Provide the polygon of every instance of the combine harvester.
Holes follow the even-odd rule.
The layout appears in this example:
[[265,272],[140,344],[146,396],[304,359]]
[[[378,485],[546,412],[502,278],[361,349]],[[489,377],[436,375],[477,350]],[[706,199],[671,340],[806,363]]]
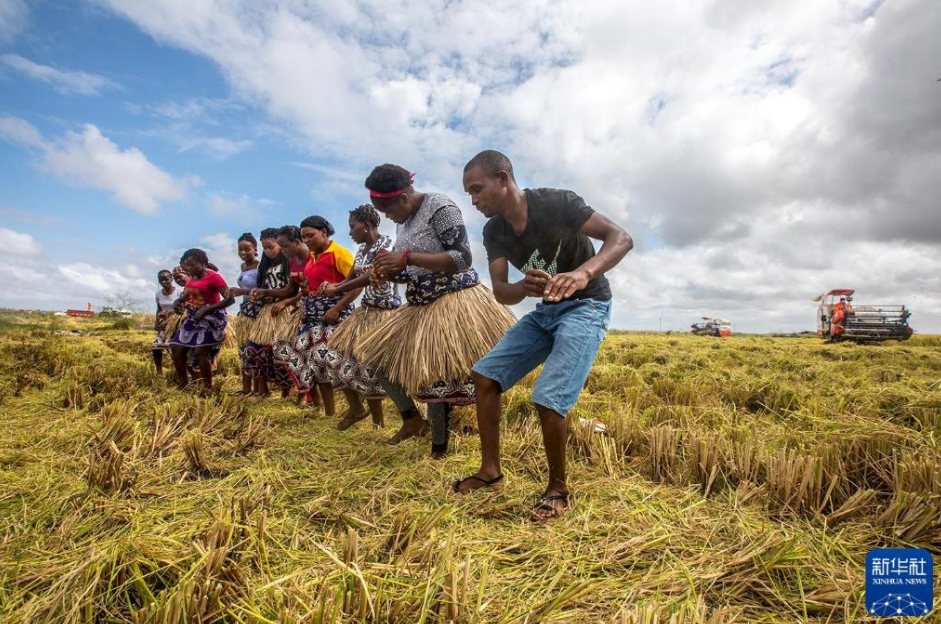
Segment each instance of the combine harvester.
[[709,335],[717,337],[727,337],[732,335],[732,331],[731,322],[727,319],[707,317],[702,317],[702,322],[694,323],[691,327],[691,333],[695,335]]
[[813,299],[819,303],[818,312],[818,327],[817,334],[831,342],[850,340],[861,343],[891,340],[906,340],[912,335],[913,331],[908,322],[910,314],[904,305],[853,305],[852,300],[854,289],[834,289]]

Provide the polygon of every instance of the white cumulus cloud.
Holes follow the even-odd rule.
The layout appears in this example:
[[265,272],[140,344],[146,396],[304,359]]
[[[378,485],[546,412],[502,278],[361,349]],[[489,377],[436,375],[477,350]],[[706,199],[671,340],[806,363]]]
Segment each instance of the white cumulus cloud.
[[192,187],[199,185],[200,181],[193,177],[175,177],[150,162],[144,153],[135,147],[121,148],[101,133],[97,125],[85,124],[81,132],[69,131],[55,140],[46,140],[35,127],[22,119],[7,116],[0,118],[0,138],[34,149],[39,153],[38,163],[40,168],[53,174],[73,186],[107,191],[119,204],[143,214],[156,214],[161,203],[177,201],[184,198]]
[[38,254],[41,250],[40,246],[34,238],[29,234],[17,232],[13,230],[5,228],[0,228],[0,254],[5,254],[15,256],[33,256]]

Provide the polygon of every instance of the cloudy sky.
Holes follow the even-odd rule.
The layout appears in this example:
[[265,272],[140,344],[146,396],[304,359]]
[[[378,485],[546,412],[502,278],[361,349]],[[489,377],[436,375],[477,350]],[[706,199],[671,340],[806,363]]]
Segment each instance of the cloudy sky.
[[740,332],[814,329],[814,295],[833,287],[855,287],[858,303],[905,303],[913,309],[912,325],[921,332],[941,332],[941,4],[936,0],[660,0],[525,0],[521,2],[441,0],[284,0],[274,4],[255,0],[0,0],[0,306],[52,309],[104,303],[110,293],[130,290],[143,301],[152,299],[156,270],[174,264],[183,248],[203,245],[231,281],[238,270],[234,241],[238,234],[321,214],[340,226],[339,243],[351,245],[344,227],[347,211],[368,199],[361,183],[373,165],[389,161],[418,172],[417,188],[449,193],[463,209],[476,245],[475,265],[487,273],[479,235],[484,222],[461,189],[462,164],[480,149],[497,148],[511,156],[523,185],[571,188],[632,233],[637,247],[610,276],[615,287],[614,327],[683,329],[703,314],[731,317]]

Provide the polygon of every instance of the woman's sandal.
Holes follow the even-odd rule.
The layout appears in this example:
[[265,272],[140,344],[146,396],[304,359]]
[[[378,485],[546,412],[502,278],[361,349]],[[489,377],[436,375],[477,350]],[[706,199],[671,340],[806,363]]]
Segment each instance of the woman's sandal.
[[[568,509],[569,497],[569,493],[560,494],[543,494],[531,510],[531,520],[535,522],[545,522],[559,517]],[[556,501],[564,501],[565,507],[560,509],[552,503]],[[545,512],[540,514],[536,512]]]
[[455,481],[452,486],[452,491],[455,493],[462,493],[459,486],[468,481],[475,481],[480,482],[482,486],[463,493],[466,494],[488,487],[495,491],[502,490],[504,475],[500,473],[498,476],[490,480],[486,480],[475,475],[472,475]]

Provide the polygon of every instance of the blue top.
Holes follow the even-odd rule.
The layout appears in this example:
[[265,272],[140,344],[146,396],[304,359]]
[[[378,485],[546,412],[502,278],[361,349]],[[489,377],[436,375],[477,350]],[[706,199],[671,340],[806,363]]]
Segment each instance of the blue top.
[[[237,280],[238,287],[244,289],[258,288],[258,267],[241,272]],[[247,303],[249,298],[248,294],[242,296],[242,304]]]

